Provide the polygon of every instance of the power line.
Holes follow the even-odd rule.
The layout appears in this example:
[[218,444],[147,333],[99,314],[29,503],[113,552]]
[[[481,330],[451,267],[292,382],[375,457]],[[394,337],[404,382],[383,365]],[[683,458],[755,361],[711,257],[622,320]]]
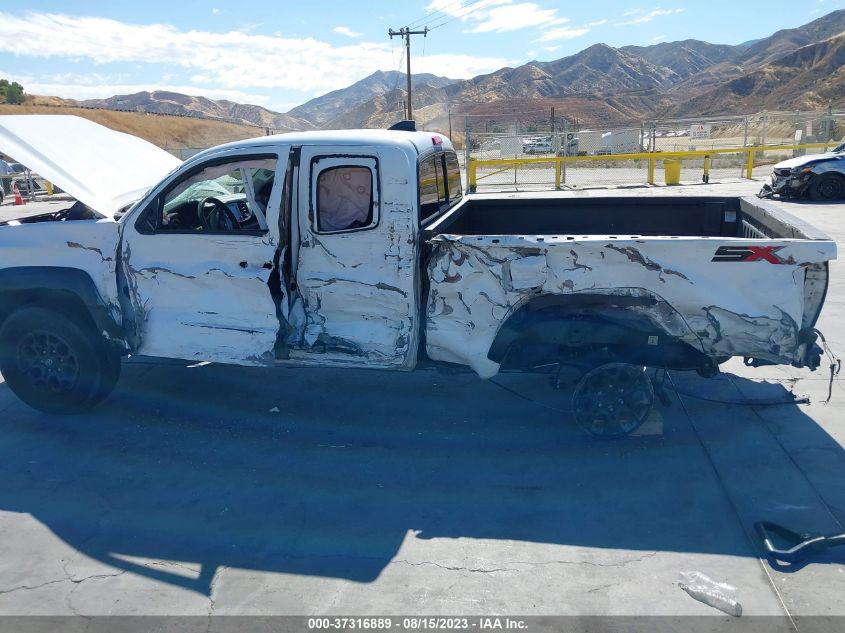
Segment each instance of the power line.
[[410,23],[408,28],[416,28],[424,24],[434,22],[440,20],[435,26],[430,27],[429,31],[445,25],[453,21],[467,16],[479,9],[484,5],[490,4],[492,0],[478,0],[464,6],[463,0],[459,0],[445,6],[441,9],[430,13],[425,16]]
[[420,63],[419,73],[417,74],[422,74],[424,71],[424,65],[425,61],[426,49],[427,37],[424,37],[423,43],[422,60]]
[[[400,58],[398,65],[396,67],[396,74],[392,91],[397,90],[399,81],[400,81],[401,71],[405,56],[405,50],[404,45],[401,49]],[[393,50],[395,53],[395,46]]]
[[477,0],[477,1],[467,6],[465,11],[458,13],[439,23],[431,27],[430,30],[437,29],[458,19],[466,17],[482,7],[482,5],[486,5],[490,3],[490,0]]
[[[458,9],[463,8],[463,0],[455,0],[438,10],[430,12],[419,18],[409,23],[409,28],[416,28],[426,23],[426,22],[438,19],[444,15],[449,15],[449,10],[453,8]],[[439,16],[438,14],[443,14]]]

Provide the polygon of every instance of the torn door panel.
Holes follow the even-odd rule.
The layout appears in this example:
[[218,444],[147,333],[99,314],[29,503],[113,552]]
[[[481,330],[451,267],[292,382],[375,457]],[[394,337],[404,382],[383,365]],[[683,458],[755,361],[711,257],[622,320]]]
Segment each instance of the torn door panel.
[[360,280],[347,280],[334,277],[320,280],[312,279],[308,286],[312,291],[311,298],[319,301],[319,308],[311,311],[305,330],[305,343],[313,348],[319,340],[328,350],[332,348],[331,340],[356,342],[352,345],[347,344],[357,355],[366,356],[375,360],[386,360],[395,356],[397,352],[397,342],[407,345],[407,341],[399,340],[409,335],[409,324],[404,320],[387,317],[395,312],[396,303],[402,301],[406,314],[410,306],[406,292],[382,282],[367,283]]
[[[227,284],[225,293],[220,293],[220,283],[225,279],[231,281],[232,275],[220,270],[197,270],[195,276],[169,272],[166,268],[151,267],[132,271],[138,297],[148,297],[140,303],[144,306],[139,353],[149,355],[245,364],[267,364],[273,361],[273,352],[279,326],[273,301],[268,289],[267,280],[261,277],[246,277],[237,279],[237,283]],[[231,306],[239,306],[239,310],[232,313]],[[213,355],[207,350],[214,348]],[[162,285],[167,287],[162,293]]]
[[[272,363],[280,323],[268,283],[271,269],[263,263],[272,253],[272,244],[269,237],[256,241],[244,236],[229,236],[224,240],[201,235],[160,235],[134,236],[123,244],[124,275],[139,338],[137,353],[146,355],[256,365]],[[146,239],[139,254],[138,243]]]
[[433,250],[428,273],[432,284],[428,299],[427,352],[432,359],[471,365],[483,378],[494,375],[499,368],[486,355],[502,323],[519,307],[537,296],[579,293],[620,295],[644,293],[661,299],[653,305],[628,308],[644,314],[668,334],[693,346],[709,356],[742,355],[792,363],[800,353],[799,329],[804,313],[804,268],[831,257],[831,253],[805,241],[787,240],[775,243],[784,262],[776,265],[763,261],[725,265],[712,261],[720,242],[695,239],[653,238],[609,241],[600,237],[577,240],[507,236],[484,238],[441,235],[432,239]]

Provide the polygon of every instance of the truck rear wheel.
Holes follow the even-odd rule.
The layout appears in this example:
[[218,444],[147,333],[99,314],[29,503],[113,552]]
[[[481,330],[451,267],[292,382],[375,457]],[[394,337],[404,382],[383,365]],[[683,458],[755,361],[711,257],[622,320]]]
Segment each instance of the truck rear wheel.
[[647,419],[652,409],[654,401],[654,391],[650,380],[643,367],[617,362],[597,366],[582,377],[574,391],[572,398],[573,415],[580,427],[594,436],[602,438],[617,438],[631,433],[640,427]]
[[99,338],[75,320],[50,309],[37,307],[19,309],[7,318],[0,332],[0,370],[7,384],[20,399],[33,408],[52,414],[73,414],[87,411],[108,396],[115,386],[120,370],[120,358],[110,352]]

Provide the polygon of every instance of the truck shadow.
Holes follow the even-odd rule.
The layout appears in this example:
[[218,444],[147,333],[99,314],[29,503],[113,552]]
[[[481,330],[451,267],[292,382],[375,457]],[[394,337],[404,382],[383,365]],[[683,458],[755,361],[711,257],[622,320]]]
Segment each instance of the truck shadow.
[[[6,410],[0,447],[0,510],[30,514],[80,553],[117,568],[207,594],[216,570],[222,566],[371,582],[394,560],[403,545],[415,539],[462,538],[511,540],[612,549],[754,556],[679,404],[660,410],[661,434],[609,442],[593,441],[583,436],[564,415],[533,407],[470,375],[445,376],[431,372],[396,374],[326,370],[253,370],[236,367],[128,366],[114,396],[89,416],[55,419],[16,405]],[[796,406],[783,413],[795,430],[842,454],[840,446]],[[509,385],[531,392],[543,377],[508,376]],[[198,573],[186,575],[158,560],[200,567]]]

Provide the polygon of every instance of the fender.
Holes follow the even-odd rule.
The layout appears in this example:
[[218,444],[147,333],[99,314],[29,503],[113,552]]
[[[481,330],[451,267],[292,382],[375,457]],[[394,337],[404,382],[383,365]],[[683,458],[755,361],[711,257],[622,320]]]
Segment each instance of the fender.
[[63,309],[81,312],[90,319],[97,332],[113,346],[122,351],[127,351],[122,328],[115,320],[108,306],[99,293],[92,279],[85,271],[78,269],[47,266],[23,266],[0,269],[0,324],[15,309],[23,305],[38,303],[54,304]]

